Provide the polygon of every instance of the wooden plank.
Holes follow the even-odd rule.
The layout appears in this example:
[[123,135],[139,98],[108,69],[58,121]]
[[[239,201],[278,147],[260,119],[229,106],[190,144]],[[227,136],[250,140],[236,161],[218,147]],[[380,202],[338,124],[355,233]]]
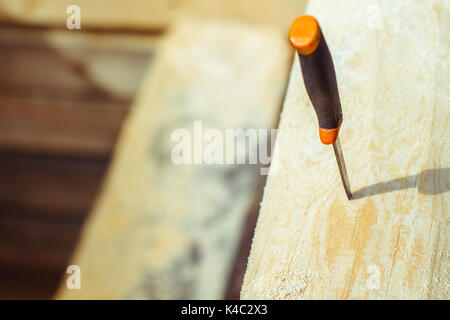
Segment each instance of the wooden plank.
[[[93,86],[98,87],[98,93],[105,101],[108,96],[113,98],[131,100],[135,96],[138,85],[142,79],[142,69],[146,68],[159,41],[159,37],[143,35],[100,34],[87,32],[75,33],[64,31],[42,31],[33,29],[1,28],[0,35],[2,73],[0,77],[2,83],[9,83],[16,86],[23,85],[63,89],[69,87],[80,90],[87,90]],[[52,96],[61,97],[55,89]],[[85,96],[81,95],[80,99],[86,100]]]
[[248,257],[250,252],[253,236],[257,221],[260,206],[263,196],[263,191],[267,176],[261,176],[256,189],[256,192],[243,229],[235,260],[233,266],[225,297],[226,300],[237,300],[239,299],[247,265]]
[[35,1],[21,0],[10,1],[6,0],[0,0],[0,20],[6,22],[17,24],[25,24],[39,26],[49,26],[62,28],[66,28],[66,19],[70,16],[65,12],[70,5],[77,5],[81,8],[82,29],[101,29],[110,28],[118,30],[130,29],[139,30],[153,29],[158,30],[164,28],[169,22],[174,11],[178,5],[177,1],[167,0],[150,1],[146,0],[39,0]]
[[[58,274],[62,274],[68,264],[72,251],[76,244],[84,216],[82,213],[76,214],[68,214],[61,211],[59,215],[55,211],[51,216],[47,210],[45,213],[39,212],[35,209],[27,209],[7,208],[0,206],[0,268],[5,268],[27,270],[31,273],[35,270],[50,272],[54,272]],[[16,279],[18,283],[22,279]]]
[[2,284],[0,292],[0,299],[4,300],[31,299],[49,299],[54,292],[62,275],[61,270],[42,270],[38,268],[30,268],[23,269],[15,267],[13,268],[4,268],[0,267],[0,283]]
[[[74,214],[81,219],[89,209],[100,186],[103,175],[106,170],[107,160],[73,159],[41,156],[19,155],[0,153],[0,208],[17,208],[42,212],[49,212],[48,216],[56,218],[60,215],[69,216]],[[85,212],[80,218],[78,212]],[[56,211],[56,215],[49,214]]]
[[244,221],[250,208],[259,177],[259,169],[254,166],[232,165],[175,165],[171,160],[171,151],[176,143],[171,141],[171,133],[178,128],[192,129],[195,120],[203,121],[205,127],[224,128],[269,128],[274,125],[285,88],[291,56],[283,35],[271,28],[254,28],[228,21],[195,20],[180,18],[167,37],[143,86],[122,130],[112,166],[102,192],[87,224],[72,262],[81,268],[83,284],[81,290],[67,290],[63,281],[57,298],[220,298],[224,296]]
[[348,201],[341,184],[332,148],[319,143],[316,117],[305,91],[297,57],[292,68],[290,83],[282,114],[275,152],[279,161],[278,170],[269,176],[257,225],[241,296],[248,299],[449,299],[449,285],[448,202],[450,153],[448,145],[450,130],[448,111],[450,86],[449,50],[450,8],[448,1],[422,2],[411,1],[383,2],[366,6],[355,0],[334,2],[321,0],[309,3],[308,12],[318,18],[334,59],[344,115],[341,139],[355,200]]
[[237,20],[256,25],[271,25],[286,30],[288,29],[292,20],[296,17],[304,12],[306,6],[307,0],[243,0],[229,0],[225,1],[219,0],[211,0],[207,1],[201,0],[184,0],[179,10],[186,13],[194,15],[199,18],[212,17]]
[[264,24],[287,28],[292,18],[304,11],[306,0],[230,0],[226,1],[218,0],[152,0],[35,0],[31,3],[27,0],[18,0],[12,1],[0,0],[0,22],[18,25],[49,26],[53,28],[66,28],[66,20],[70,15],[65,13],[68,6],[74,4],[79,6],[81,10],[81,24],[82,30],[113,30],[117,32],[141,31],[146,32],[160,32],[170,25],[181,12],[202,17],[217,17],[245,21],[249,23]]
[[107,164],[106,160],[76,159],[31,155],[17,155],[0,153],[0,283],[0,298],[32,298],[49,299],[57,288],[59,280],[68,264],[72,251],[76,245],[83,221],[90,209],[101,184],[101,180]]
[[112,36],[55,32],[26,31],[14,29],[0,30],[0,105],[0,149],[17,152],[40,153],[103,158],[108,159],[121,123],[127,112],[144,72],[151,60],[151,56],[155,46],[153,37]]
[[55,291],[77,241],[83,220],[89,211],[97,193],[122,121],[128,110],[144,71],[148,67],[156,42],[154,37],[129,35],[116,35],[33,30],[3,27],[0,31],[0,145],[0,280],[0,297],[13,298],[50,298]]

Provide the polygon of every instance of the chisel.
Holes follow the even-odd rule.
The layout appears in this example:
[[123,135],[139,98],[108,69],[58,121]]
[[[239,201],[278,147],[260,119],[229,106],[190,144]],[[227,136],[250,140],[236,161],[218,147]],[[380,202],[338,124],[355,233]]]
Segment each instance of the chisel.
[[350,200],[352,196],[348,176],[338,135],[343,119],[334,67],[331,55],[320,27],[317,21],[314,17],[308,15],[304,15],[297,18],[292,22],[289,35],[290,42],[297,51],[299,58],[305,86],[309,97],[317,115],[319,126],[319,133],[320,139],[323,144],[332,144],[337,162],[343,185],[348,199]]

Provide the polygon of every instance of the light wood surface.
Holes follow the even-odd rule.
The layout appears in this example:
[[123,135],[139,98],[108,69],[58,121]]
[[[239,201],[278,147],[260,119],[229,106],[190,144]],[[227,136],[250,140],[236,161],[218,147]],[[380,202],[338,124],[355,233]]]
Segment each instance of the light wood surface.
[[241,296],[245,299],[449,299],[448,201],[450,156],[448,142],[450,138],[449,107],[450,78],[449,49],[450,10],[448,1],[379,1],[370,4],[349,0],[345,1],[311,1],[307,11],[318,19],[334,59],[344,118],[340,135],[354,198],[348,202],[342,187],[332,148],[321,144],[318,135],[317,120],[305,90],[297,58],[293,65],[287,97],[285,101],[275,151],[279,160],[278,169],[268,178]]
[[185,128],[191,131],[195,120],[203,121],[204,128],[270,128],[275,124],[284,93],[292,55],[282,33],[270,28],[254,28],[228,21],[179,19],[164,41],[148,76],[144,82],[121,133],[111,168],[102,192],[81,236],[81,240],[72,262],[82,268],[82,290],[67,290],[63,279],[57,298],[115,298],[222,298],[225,293],[244,222],[250,209],[260,176],[258,167],[241,165],[175,165],[171,160],[171,151],[176,143],[170,140],[174,129]]
[[200,17],[234,19],[251,23],[271,25],[284,28],[288,28],[291,19],[304,11],[306,0],[230,0],[224,1],[218,0],[83,0],[0,0],[0,22],[25,25],[48,26],[64,29],[66,28],[66,19],[70,16],[66,12],[67,7],[74,4],[79,6],[81,11],[81,29],[87,29],[125,31],[161,31],[177,19],[177,15],[181,11],[185,13],[198,15]]
[[71,15],[65,12],[70,5],[78,5],[81,11],[81,29],[110,29],[126,31],[127,30],[146,30],[151,29],[156,30],[160,30],[166,27],[170,20],[174,10],[178,5],[178,1],[170,0],[160,0],[154,1],[150,0],[35,0],[31,1],[27,0],[0,0],[0,21],[10,23],[26,25],[58,27],[62,29],[66,29],[66,19]]
[[297,16],[303,14],[306,6],[307,0],[228,0],[210,0],[206,1],[202,0],[183,0],[180,10],[186,13],[194,15],[200,18],[208,17],[210,18],[214,17],[228,19],[238,20],[247,23],[257,25],[271,25],[288,31],[291,21]]

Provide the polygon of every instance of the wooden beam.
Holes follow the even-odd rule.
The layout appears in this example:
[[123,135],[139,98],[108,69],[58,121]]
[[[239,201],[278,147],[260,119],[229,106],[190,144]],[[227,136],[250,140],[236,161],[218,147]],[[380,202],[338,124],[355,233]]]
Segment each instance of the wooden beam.
[[156,44],[155,38],[150,36],[111,35],[83,33],[72,33],[65,31],[28,31],[13,29],[0,29],[0,67],[3,71],[0,76],[0,149],[18,153],[51,154],[108,159],[112,151],[121,123],[129,109],[145,70],[150,63]]
[[48,299],[53,295],[65,270],[77,241],[84,219],[91,208],[107,167],[121,123],[128,111],[142,77],[151,61],[155,40],[152,36],[59,31],[16,28],[0,28],[0,141],[0,284],[0,297]]
[[93,29],[134,30],[160,30],[166,27],[170,20],[173,13],[177,6],[174,1],[166,0],[152,1],[142,0],[38,0],[31,3],[27,0],[18,0],[14,1],[0,0],[0,21],[8,23],[27,25],[56,27],[62,29],[66,29],[66,19],[70,16],[66,11],[70,5],[78,5],[81,10],[81,26],[82,30]]
[[80,222],[92,204],[107,166],[107,160],[75,159],[51,156],[52,157],[41,156],[19,155],[0,153],[0,174],[2,178],[0,184],[0,211],[5,214],[6,208],[17,208],[34,209],[40,212],[58,212],[51,218],[69,217],[73,218],[78,217]]
[[206,1],[200,0],[71,0],[35,0],[30,4],[30,0],[0,0],[0,23],[6,23],[18,25],[44,26],[62,29],[66,29],[66,19],[70,16],[66,12],[67,7],[74,4],[79,6],[81,10],[81,30],[108,30],[116,32],[161,32],[173,22],[181,11],[188,14],[194,14],[201,17],[234,19],[256,24],[263,24],[287,28],[291,19],[304,11],[306,0],[248,0],[244,1],[238,0],[210,0]]
[[271,25],[285,30],[289,28],[291,21],[297,16],[303,13],[306,6],[307,0],[244,0],[229,0],[225,1],[221,0],[182,0],[183,4],[180,9],[184,12],[201,18],[212,17],[238,20],[256,25]]
[[282,33],[273,28],[253,28],[234,22],[180,18],[164,41],[122,130],[112,164],[102,192],[86,226],[72,263],[80,266],[82,274],[82,290],[67,290],[63,281],[57,298],[67,299],[76,298],[220,298],[224,296],[244,222],[251,206],[260,175],[258,167],[247,165],[175,165],[171,160],[171,150],[177,143],[171,141],[172,132],[179,128],[191,130],[196,120],[203,121],[203,125],[221,130],[239,128],[271,128],[275,123],[285,89],[291,57],[290,51]]
[[245,299],[448,299],[449,271],[448,217],[450,156],[449,151],[450,127],[448,113],[450,85],[450,53],[448,37],[450,8],[447,1],[423,2],[405,1],[376,3],[368,6],[354,0],[336,2],[323,0],[310,2],[307,12],[318,18],[334,59],[344,116],[341,138],[354,198],[349,202],[342,187],[332,148],[321,144],[318,135],[317,120],[305,90],[297,58],[292,68],[290,83],[281,118],[275,153],[279,161],[278,169],[268,178],[241,295]]

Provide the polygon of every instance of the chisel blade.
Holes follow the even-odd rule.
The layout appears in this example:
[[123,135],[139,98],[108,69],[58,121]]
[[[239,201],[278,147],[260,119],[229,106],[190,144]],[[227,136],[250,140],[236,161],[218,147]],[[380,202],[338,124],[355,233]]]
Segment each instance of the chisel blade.
[[345,163],[339,138],[338,136],[336,140],[333,144],[333,147],[339,170],[342,182],[347,196],[348,200],[350,200],[352,196],[349,181]]

